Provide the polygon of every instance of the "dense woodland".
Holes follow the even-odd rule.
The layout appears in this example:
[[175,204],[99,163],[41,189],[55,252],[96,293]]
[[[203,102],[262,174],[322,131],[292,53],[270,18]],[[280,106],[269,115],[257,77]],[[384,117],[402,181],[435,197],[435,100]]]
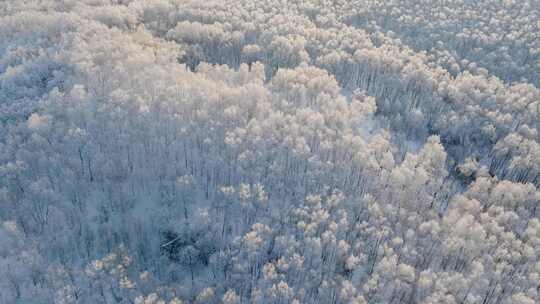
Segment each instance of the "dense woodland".
[[540,6],[537,0],[272,0],[0,0],[0,304],[130,303],[135,304],[268,304],[302,303],[356,304],[531,304],[540,303]]

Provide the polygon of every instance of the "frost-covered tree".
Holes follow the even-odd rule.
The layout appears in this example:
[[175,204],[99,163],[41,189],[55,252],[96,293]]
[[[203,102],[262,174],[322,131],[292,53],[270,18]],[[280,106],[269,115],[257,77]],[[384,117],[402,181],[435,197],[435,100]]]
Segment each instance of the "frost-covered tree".
[[126,303],[149,304],[208,303],[524,303],[540,303],[540,226],[539,217],[540,191],[540,119],[538,5],[533,1],[427,1],[409,0],[307,1],[243,0],[225,1],[135,0],[29,1],[0,2],[0,277],[0,303]]

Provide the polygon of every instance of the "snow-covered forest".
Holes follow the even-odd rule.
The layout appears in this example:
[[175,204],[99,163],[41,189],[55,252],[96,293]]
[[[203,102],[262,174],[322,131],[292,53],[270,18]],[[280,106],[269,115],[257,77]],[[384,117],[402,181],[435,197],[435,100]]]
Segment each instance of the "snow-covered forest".
[[0,304],[129,304],[284,304],[325,303],[334,304],[540,304],[540,2],[533,0],[0,0]]

